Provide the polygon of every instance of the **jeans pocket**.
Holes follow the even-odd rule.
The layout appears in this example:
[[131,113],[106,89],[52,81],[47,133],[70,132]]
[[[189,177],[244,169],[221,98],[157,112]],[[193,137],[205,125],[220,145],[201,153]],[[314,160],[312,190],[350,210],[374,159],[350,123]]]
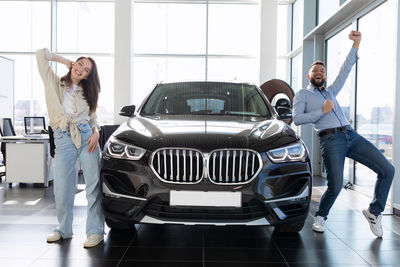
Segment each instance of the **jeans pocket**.
[[77,126],[79,130],[82,134],[92,133],[92,129],[88,123],[81,123],[83,124],[78,124]]
[[86,143],[87,139],[93,134],[93,130],[92,129],[88,123],[86,123],[78,125],[78,128],[80,132],[82,139],[82,143]]
[[58,139],[62,138],[62,137],[64,133],[60,128],[57,128],[53,133],[54,138],[55,140]]
[[320,142],[322,143],[328,141],[333,140],[335,136],[335,133],[329,133],[331,134],[327,134],[321,137],[320,138]]

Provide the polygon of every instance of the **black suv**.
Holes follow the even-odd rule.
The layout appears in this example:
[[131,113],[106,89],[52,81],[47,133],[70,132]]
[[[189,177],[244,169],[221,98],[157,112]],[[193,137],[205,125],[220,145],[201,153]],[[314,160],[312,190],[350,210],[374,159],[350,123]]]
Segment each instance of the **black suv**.
[[111,228],[131,228],[135,223],[205,225],[273,225],[277,231],[297,232],[301,230],[307,217],[310,202],[312,185],[310,160],[305,146],[290,126],[281,120],[290,118],[291,114],[289,101],[276,101],[287,104],[273,108],[265,95],[256,85],[242,83],[208,82],[182,82],[178,83],[157,84],[135,114],[135,106],[127,106],[122,109],[120,115],[129,116],[129,120],[118,128],[108,140],[104,147],[101,171],[102,203],[107,225]]

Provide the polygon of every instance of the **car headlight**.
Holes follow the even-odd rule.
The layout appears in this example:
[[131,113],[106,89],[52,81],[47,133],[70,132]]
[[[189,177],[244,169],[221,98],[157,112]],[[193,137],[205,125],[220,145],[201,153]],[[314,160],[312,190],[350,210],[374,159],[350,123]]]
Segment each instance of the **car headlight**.
[[142,148],[125,143],[117,139],[113,136],[111,136],[107,142],[106,145],[106,153],[110,156],[116,158],[126,159],[133,160],[140,160],[145,153],[147,151],[143,149]]
[[271,150],[267,152],[267,155],[272,162],[277,163],[287,162],[300,161],[304,161],[306,156],[306,150],[303,144],[301,143],[298,143],[284,147]]

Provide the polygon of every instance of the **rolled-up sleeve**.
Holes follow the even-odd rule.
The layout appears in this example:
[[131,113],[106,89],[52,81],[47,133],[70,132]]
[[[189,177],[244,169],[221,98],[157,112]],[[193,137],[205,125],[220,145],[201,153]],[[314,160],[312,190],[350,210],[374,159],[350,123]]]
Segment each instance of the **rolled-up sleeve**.
[[309,123],[313,123],[317,121],[323,116],[322,109],[319,109],[319,108],[309,112],[306,112],[307,101],[306,96],[306,90],[304,89],[302,90],[301,90],[296,94],[294,98],[293,113],[294,113],[293,117],[293,121],[296,125],[300,125]]
[[62,106],[60,97],[61,93],[60,86],[60,79],[52,69],[49,63],[52,57],[51,52],[46,48],[44,48],[36,51],[36,56],[38,69],[42,80],[44,84],[45,91],[45,95],[46,103],[50,120],[50,126],[55,127],[61,125],[65,128],[65,121],[63,117],[64,111]]
[[97,122],[97,116],[95,112],[91,113],[89,117],[90,117],[89,122],[90,127],[93,129],[93,128],[97,128],[98,132],[100,130],[99,127],[98,123]]
[[59,79],[57,75],[55,74],[50,65],[49,62],[51,60],[52,56],[51,52],[46,48],[41,49],[36,51],[36,56],[38,68],[41,77],[43,82],[44,82],[45,87],[51,87],[51,85],[55,85],[56,86]]

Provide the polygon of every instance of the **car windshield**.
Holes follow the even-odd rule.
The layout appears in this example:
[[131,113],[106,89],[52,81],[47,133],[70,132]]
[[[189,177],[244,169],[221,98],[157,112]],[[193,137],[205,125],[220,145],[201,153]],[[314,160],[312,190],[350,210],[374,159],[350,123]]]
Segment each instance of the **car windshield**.
[[245,116],[270,117],[271,115],[267,105],[260,93],[255,86],[247,84],[221,83],[204,82],[191,82],[187,83],[179,83],[163,84],[157,85],[143,106],[141,111],[141,115],[185,115],[189,114],[212,115],[232,115]]

